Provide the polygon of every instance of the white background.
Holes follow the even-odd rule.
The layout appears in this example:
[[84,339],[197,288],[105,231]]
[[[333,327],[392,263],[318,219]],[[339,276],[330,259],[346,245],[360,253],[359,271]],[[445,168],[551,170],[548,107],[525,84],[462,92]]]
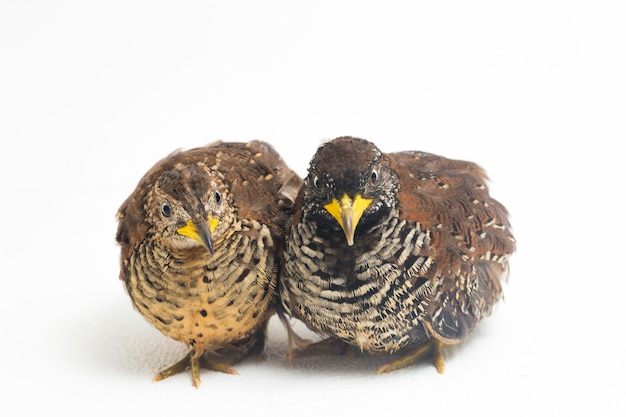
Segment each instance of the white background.
[[[626,139],[626,16],[620,2],[590,1],[247,1],[5,1],[0,2],[0,218],[2,234],[0,241],[0,415],[32,415],[38,407],[47,414],[173,415],[316,415],[564,415],[573,411],[596,415],[624,415],[624,392],[624,256],[623,161],[620,143]],[[315,357],[289,363],[285,358],[286,334],[278,321],[272,320],[266,360],[240,363],[238,377],[203,371],[201,388],[192,389],[189,373],[151,384],[152,375],[184,354],[184,348],[151,328],[132,308],[119,279],[119,250],[115,243],[115,212],[143,174],[158,160],[178,148],[186,149],[218,140],[269,140],[301,176],[319,143],[342,134],[372,139],[385,151],[416,149],[480,163],[491,177],[491,193],[508,207],[520,250],[513,256],[504,301],[463,346],[448,351],[445,376],[426,363],[383,376],[373,375],[380,359]]]

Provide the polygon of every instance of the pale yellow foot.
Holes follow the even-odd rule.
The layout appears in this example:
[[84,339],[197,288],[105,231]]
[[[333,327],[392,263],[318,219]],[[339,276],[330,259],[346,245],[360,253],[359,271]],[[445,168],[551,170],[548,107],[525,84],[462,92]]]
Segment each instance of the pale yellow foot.
[[154,376],[153,381],[156,382],[185,371],[189,365],[194,351],[190,351],[186,356],[179,361],[173,365],[161,371]]
[[200,374],[200,369],[201,367],[215,371],[230,374],[237,374],[236,370],[227,364],[216,362],[203,357],[196,357],[194,351],[190,349],[190,352],[182,359],[173,365],[161,371],[154,376],[153,381],[156,382],[185,371],[189,366],[191,369],[192,383],[195,388],[199,387],[201,383]]
[[443,345],[440,341],[432,340],[431,341],[420,346],[408,354],[386,364],[382,366],[378,369],[377,374],[387,373],[406,367],[424,359],[425,357],[430,356],[439,374],[443,374],[445,369],[445,364],[442,352]]

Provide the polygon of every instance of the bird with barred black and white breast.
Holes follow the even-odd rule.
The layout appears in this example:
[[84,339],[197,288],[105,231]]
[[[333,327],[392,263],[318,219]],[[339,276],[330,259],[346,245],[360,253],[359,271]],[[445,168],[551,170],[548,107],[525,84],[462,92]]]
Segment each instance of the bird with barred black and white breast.
[[189,348],[189,353],[180,361],[155,375],[155,381],[191,368],[193,385],[200,386],[200,367],[228,373],[236,373],[231,366],[253,352],[263,352],[267,322],[276,308],[279,269],[284,235],[301,181],[269,144],[258,140],[247,143],[218,142],[204,147],[174,153],[159,162],[148,171],[119,210],[117,240],[121,247],[121,278],[134,307],[151,324],[165,335],[183,343]]
[[283,307],[288,315],[300,320],[325,339],[309,346],[293,332],[288,323],[290,352],[295,342],[299,352],[330,350],[348,346],[370,353],[394,353],[398,357],[378,369],[379,374],[404,367],[430,355],[440,374],[444,369],[442,346],[463,341],[483,318],[489,315],[502,294],[501,282],[508,274],[508,259],[516,248],[505,207],[489,195],[484,171],[474,163],[449,159],[424,152],[412,151],[384,154],[372,142],[352,137],[341,137],[322,144],[313,158],[296,203],[296,210],[286,240],[285,258],[279,290]]

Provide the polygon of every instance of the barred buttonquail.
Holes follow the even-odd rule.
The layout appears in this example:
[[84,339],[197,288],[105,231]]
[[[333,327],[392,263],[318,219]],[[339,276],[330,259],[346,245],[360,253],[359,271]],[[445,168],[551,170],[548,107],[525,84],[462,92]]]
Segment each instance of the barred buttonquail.
[[267,322],[274,310],[277,294],[278,249],[283,245],[284,234],[301,180],[268,144],[260,141],[247,143],[215,143],[208,146],[174,153],[159,162],[145,174],[134,191],[119,209],[117,239],[121,247],[121,277],[134,307],[150,323],[164,334],[187,345],[191,351],[184,359],[154,376],[159,380],[191,367],[193,385],[200,386],[200,366],[228,373],[236,373],[231,366],[252,352],[263,352]]
[[[428,153],[413,151],[385,154],[369,141],[351,137],[341,137],[322,145],[313,158],[296,203],[296,210],[286,241],[284,270],[281,275],[280,296],[286,313],[302,321],[314,331],[328,338],[316,345],[337,348],[336,342],[369,352],[396,353],[396,358],[380,368],[379,374],[402,368],[430,354],[440,374],[445,370],[441,346],[457,343],[464,339],[483,317],[487,317],[502,294],[501,280],[508,275],[508,258],[516,250],[505,207],[489,196],[484,170],[473,163],[448,159]],[[290,329],[290,349],[296,335]]]

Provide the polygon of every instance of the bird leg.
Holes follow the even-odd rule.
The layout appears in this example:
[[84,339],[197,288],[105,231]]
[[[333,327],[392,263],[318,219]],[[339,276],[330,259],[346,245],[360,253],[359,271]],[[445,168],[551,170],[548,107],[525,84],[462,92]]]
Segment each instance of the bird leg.
[[298,335],[293,329],[287,317],[282,311],[278,311],[277,315],[283,324],[287,332],[288,336],[288,351],[286,357],[291,358],[295,357],[297,353],[306,350],[313,344],[311,340],[305,339]]
[[442,352],[443,343],[437,340],[433,339],[428,342],[419,346],[418,348],[405,355],[382,366],[378,369],[377,374],[388,373],[405,367],[413,364],[421,360],[427,356],[430,355],[434,365],[440,374],[444,373],[445,364]]

